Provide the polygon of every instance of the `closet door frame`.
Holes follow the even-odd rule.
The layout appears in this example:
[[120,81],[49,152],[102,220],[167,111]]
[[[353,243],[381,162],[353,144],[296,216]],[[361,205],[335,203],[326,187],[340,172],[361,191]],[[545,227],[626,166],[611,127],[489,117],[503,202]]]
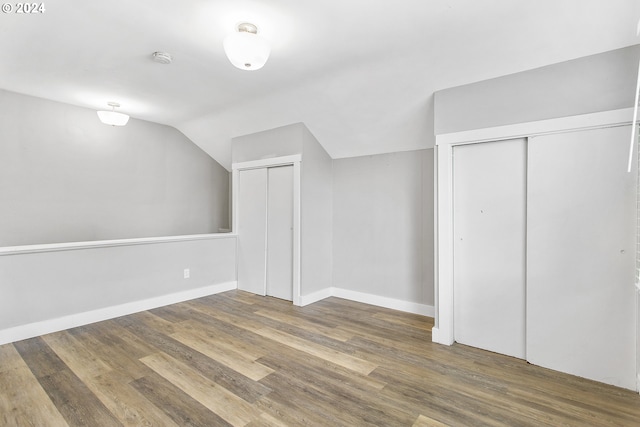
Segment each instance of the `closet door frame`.
[[[240,171],[245,170],[283,166],[293,166],[293,275],[293,304],[297,306],[301,306],[300,277],[301,266],[300,249],[300,197],[301,155],[293,155],[236,163],[232,164],[232,233],[237,235],[239,222],[238,208],[237,204],[239,187],[238,186]],[[236,266],[236,277],[237,275],[237,264]]]
[[[631,124],[633,116],[633,107],[617,110],[524,123],[445,134],[436,135],[434,163],[436,190],[434,195],[435,239],[434,245],[435,261],[434,277],[435,289],[435,325],[432,331],[432,341],[440,344],[451,345],[455,342],[454,329],[454,289],[453,260],[454,256],[453,207],[453,146],[531,137],[534,136],[571,131],[592,129],[618,125]],[[626,163],[619,166],[626,169]]]

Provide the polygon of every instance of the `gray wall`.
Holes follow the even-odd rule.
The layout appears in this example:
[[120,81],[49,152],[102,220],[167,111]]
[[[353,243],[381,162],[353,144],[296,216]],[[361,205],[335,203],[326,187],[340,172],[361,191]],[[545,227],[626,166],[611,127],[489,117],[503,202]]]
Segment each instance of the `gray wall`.
[[333,176],[332,169],[333,161],[309,130],[304,126],[303,133],[303,160],[301,164],[301,281],[301,295],[307,295],[332,286],[332,240],[333,232],[332,228],[333,212]]
[[102,124],[92,110],[4,91],[0,91],[0,223],[0,246],[5,246],[211,233],[229,227],[228,205],[229,175],[226,170],[174,128],[132,118],[125,127],[113,127]]
[[232,138],[232,163],[238,163],[250,161],[278,157],[296,154],[301,154],[303,149],[304,132],[308,131],[303,123],[298,123]]
[[581,58],[515,74],[439,91],[435,95],[435,133],[440,134],[584,114],[633,107],[637,72],[640,55],[640,45],[630,47]]
[[333,186],[334,190],[333,213],[333,286],[359,292],[428,305],[434,305],[433,256],[433,149],[333,160]]
[[422,226],[422,248],[421,257],[423,262],[422,269],[422,279],[423,303],[429,305],[435,305],[435,233],[434,235],[435,227],[435,172],[434,168],[435,160],[435,149],[421,150],[421,157],[422,165],[421,169],[422,207],[421,215],[423,223]]
[[[0,256],[0,281],[2,296],[0,300],[0,330],[59,318],[206,287],[236,281],[235,260],[236,238],[230,235],[212,239],[73,250],[64,251]],[[182,271],[189,267],[191,277],[184,280]]]
[[433,149],[332,160],[304,124],[300,123],[233,138],[232,156],[234,163],[302,153],[301,174],[301,295],[305,296],[332,287],[409,302],[427,305],[434,305],[434,168]]

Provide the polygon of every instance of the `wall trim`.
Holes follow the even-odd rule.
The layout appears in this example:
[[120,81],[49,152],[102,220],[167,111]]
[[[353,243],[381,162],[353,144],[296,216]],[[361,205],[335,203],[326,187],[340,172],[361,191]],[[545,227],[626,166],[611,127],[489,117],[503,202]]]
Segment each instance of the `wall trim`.
[[434,342],[438,343],[440,336],[439,338],[440,333],[439,328],[438,328],[434,326],[432,329],[431,334],[432,332],[432,342]]
[[76,242],[18,246],[4,247],[0,247],[0,256],[16,255],[47,252],[52,252],[101,248],[167,243],[201,240],[208,240],[230,238],[236,238],[235,233],[214,233],[210,234],[200,234],[176,236],[171,236],[140,238],[109,240],[98,241]]
[[234,163],[232,165],[232,170],[240,169],[242,170],[258,168],[271,167],[292,164],[298,162],[302,160],[301,154],[295,154],[286,156],[274,157],[263,159]]
[[303,305],[308,305],[332,296],[362,303],[401,311],[430,317],[434,317],[435,313],[434,306],[390,298],[336,287],[329,287],[308,295],[302,296]]
[[227,282],[151,298],[122,304],[70,315],[58,318],[28,324],[0,330],[0,345],[18,341],[43,335],[114,318],[164,306],[232,290],[237,289],[237,281]]
[[326,288],[319,291],[312,293],[308,295],[302,295],[300,298],[300,305],[303,306],[309,305],[327,298],[333,296],[333,288]]
[[571,116],[538,121],[486,128],[436,135],[436,145],[444,145],[466,143],[474,143],[528,137],[541,135],[602,127],[632,124],[634,108],[623,109]]
[[422,315],[434,318],[435,310],[434,306],[417,303],[386,297],[339,288],[333,288],[333,296],[359,302],[391,309]]

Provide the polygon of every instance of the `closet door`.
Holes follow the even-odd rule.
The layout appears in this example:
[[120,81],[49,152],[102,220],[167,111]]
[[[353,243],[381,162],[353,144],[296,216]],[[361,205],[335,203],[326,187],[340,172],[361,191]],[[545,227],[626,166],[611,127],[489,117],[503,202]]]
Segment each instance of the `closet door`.
[[238,289],[265,296],[266,288],[266,253],[267,231],[266,225],[267,221],[267,168],[242,170],[238,174],[238,198],[236,206],[238,210]]
[[634,293],[635,203],[636,166],[631,174],[626,172],[629,126],[591,130],[536,137],[529,140],[528,205],[527,328],[527,359],[534,364],[635,390],[635,297]]
[[457,342],[521,358],[525,358],[525,276],[526,140],[520,139],[459,146],[453,148],[454,246],[454,337]]
[[293,166],[268,168],[267,247],[267,295],[291,301],[293,296]]

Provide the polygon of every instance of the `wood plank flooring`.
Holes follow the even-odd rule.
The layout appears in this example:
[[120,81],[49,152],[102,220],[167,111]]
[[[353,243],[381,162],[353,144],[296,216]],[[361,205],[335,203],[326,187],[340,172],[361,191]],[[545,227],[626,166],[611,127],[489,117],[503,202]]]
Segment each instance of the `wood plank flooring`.
[[334,298],[301,308],[277,299],[261,297],[239,291],[233,291],[10,344],[0,347],[0,426],[12,426],[408,426],[640,426],[640,396],[632,392],[529,365],[523,361],[460,345],[448,347],[431,343],[432,319]]

